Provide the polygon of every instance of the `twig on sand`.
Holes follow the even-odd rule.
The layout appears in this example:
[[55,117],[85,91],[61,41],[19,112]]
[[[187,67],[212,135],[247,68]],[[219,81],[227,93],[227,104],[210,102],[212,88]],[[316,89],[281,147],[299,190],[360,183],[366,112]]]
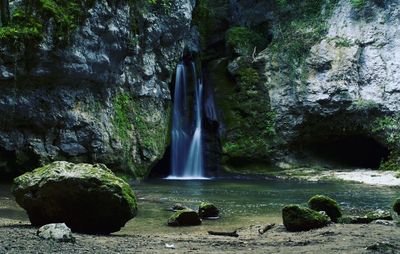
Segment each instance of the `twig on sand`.
[[275,223],[271,223],[273,224],[268,224],[262,228],[258,230],[259,234],[261,235],[265,233],[274,227],[275,227]]
[[222,232],[212,231],[208,231],[208,234],[213,235],[224,236],[235,237],[239,237],[239,235],[238,235],[236,230],[232,232]]

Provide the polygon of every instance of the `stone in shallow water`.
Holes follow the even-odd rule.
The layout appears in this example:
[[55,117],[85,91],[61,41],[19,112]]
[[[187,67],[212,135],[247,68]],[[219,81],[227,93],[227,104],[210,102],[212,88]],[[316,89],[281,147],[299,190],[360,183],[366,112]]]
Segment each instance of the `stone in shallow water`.
[[75,239],[72,234],[71,229],[67,227],[65,223],[54,223],[52,224],[48,224],[43,226],[38,229],[37,234],[39,237],[48,240],[54,240],[62,242],[75,242]]
[[297,205],[289,205],[284,207],[282,211],[282,216],[284,225],[288,231],[307,231],[312,229],[321,228],[329,224],[330,223],[330,219],[325,213],[323,214],[319,212],[312,210],[308,208],[304,208]]
[[203,218],[217,218],[219,215],[219,210],[214,204],[205,202],[202,202],[199,207],[199,211],[198,212],[200,217]]
[[393,206],[393,210],[399,215],[400,215],[400,198],[397,198],[394,202]]
[[191,226],[200,225],[202,222],[197,212],[194,211],[190,209],[184,209],[186,210],[181,210],[174,213],[168,220],[168,225],[171,226]]
[[136,198],[129,184],[114,175],[105,165],[99,164],[94,165],[88,164],[76,164],[65,162],[55,162],[14,179],[13,193],[18,204],[26,210],[31,222],[35,226],[40,226],[51,223],[64,223],[74,231],[86,233],[97,233],[106,234],[120,230],[125,224],[129,220],[135,216],[137,211]]
[[338,218],[342,216],[341,210],[337,202],[334,200],[326,196],[320,195],[315,195],[308,201],[308,205],[310,209],[317,211],[323,211],[327,213],[327,214],[333,222],[337,222]]

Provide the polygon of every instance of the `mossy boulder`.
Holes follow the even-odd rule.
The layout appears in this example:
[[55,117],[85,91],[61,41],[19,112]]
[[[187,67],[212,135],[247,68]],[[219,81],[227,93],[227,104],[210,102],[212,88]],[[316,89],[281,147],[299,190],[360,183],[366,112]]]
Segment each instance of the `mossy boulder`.
[[168,220],[168,225],[171,226],[193,226],[200,225],[202,222],[197,212],[194,211],[190,209],[183,209],[185,210],[180,210],[175,212]]
[[312,229],[321,228],[329,224],[330,220],[328,216],[320,212],[315,211],[308,208],[304,208],[297,205],[288,205],[283,208],[282,213],[283,223],[287,230],[295,232],[300,231],[307,231]]
[[393,209],[399,216],[400,214],[400,198],[398,198],[394,201],[393,205]]
[[219,210],[214,204],[206,202],[202,202],[199,207],[198,213],[201,218],[206,218],[219,217]]
[[365,217],[371,222],[375,220],[393,220],[393,217],[391,215],[390,211],[389,211],[378,209],[379,210],[372,211],[367,213],[364,217]]
[[136,198],[129,184],[114,175],[105,165],[99,164],[94,165],[88,164],[77,164],[62,161],[55,162],[34,170],[14,179],[13,193],[18,204],[27,211],[31,223],[35,226],[40,226],[51,223],[64,223],[75,232],[108,234],[109,233],[118,231],[124,226],[126,222],[134,217],[137,212]]
[[374,221],[379,220],[393,220],[393,219],[389,211],[378,209],[379,210],[372,211],[363,216],[345,216],[338,219],[338,222],[344,224],[368,224]]
[[309,199],[308,204],[309,208],[316,211],[324,211],[330,218],[333,222],[337,222],[338,218],[342,216],[341,208],[340,207],[336,201],[326,196],[322,195],[315,195]]

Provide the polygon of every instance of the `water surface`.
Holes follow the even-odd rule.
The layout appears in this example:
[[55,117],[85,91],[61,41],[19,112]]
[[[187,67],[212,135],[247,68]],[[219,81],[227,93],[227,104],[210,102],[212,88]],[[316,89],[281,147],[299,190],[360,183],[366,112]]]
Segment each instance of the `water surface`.
[[[316,194],[322,194],[327,195],[337,200],[343,208],[345,214],[360,215],[368,211],[376,209],[391,209],[391,204],[394,198],[400,196],[400,189],[391,187],[379,187],[360,184],[339,182],[335,183],[316,183],[282,180],[251,180],[221,179],[223,180],[192,181],[154,180],[131,184],[138,198],[139,213],[137,217],[129,222],[119,234],[137,234],[162,232],[171,233],[205,232],[207,230],[232,230],[253,225],[260,225],[272,222],[281,222],[280,210],[287,204],[299,204],[306,205],[307,199]],[[165,210],[175,203],[180,203],[196,210],[201,201],[212,202],[221,209],[221,218],[216,221],[204,221],[202,226],[185,228],[170,228],[165,225],[172,212]],[[26,214],[14,201],[10,192],[10,185],[0,184],[0,217],[15,220],[28,221]]]

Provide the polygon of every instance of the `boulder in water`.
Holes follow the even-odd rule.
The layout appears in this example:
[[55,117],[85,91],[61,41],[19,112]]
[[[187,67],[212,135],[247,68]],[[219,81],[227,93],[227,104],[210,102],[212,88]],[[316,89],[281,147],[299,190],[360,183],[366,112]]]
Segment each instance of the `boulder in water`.
[[393,216],[392,218],[390,211],[387,211],[379,209],[378,210],[372,211],[367,213],[365,216],[371,222],[377,220],[393,220]]
[[202,202],[199,207],[198,213],[201,218],[217,218],[219,215],[219,210],[214,204],[206,202]]
[[329,224],[331,219],[325,214],[312,210],[308,208],[304,208],[297,205],[289,205],[283,208],[282,213],[283,223],[287,230],[295,232],[298,231],[307,231],[312,229],[321,228]]
[[129,184],[114,175],[105,165],[99,164],[94,165],[88,164],[75,164],[67,162],[55,162],[23,175],[14,179],[13,193],[16,199],[17,203],[27,211],[31,223],[35,226],[41,226],[50,223],[64,223],[74,231],[86,233],[97,233],[106,234],[120,230],[125,224],[125,223],[136,215],[137,209],[136,198]]
[[340,207],[336,201],[326,196],[322,195],[315,195],[309,199],[308,204],[309,208],[316,211],[324,211],[330,218],[333,222],[337,222],[339,217],[343,216],[342,215]]
[[393,209],[399,216],[400,214],[400,198],[398,198],[394,201],[393,205]]
[[197,212],[194,211],[190,209],[184,209],[186,210],[181,210],[174,213],[168,220],[168,225],[171,226],[193,226],[200,225],[202,222]]

